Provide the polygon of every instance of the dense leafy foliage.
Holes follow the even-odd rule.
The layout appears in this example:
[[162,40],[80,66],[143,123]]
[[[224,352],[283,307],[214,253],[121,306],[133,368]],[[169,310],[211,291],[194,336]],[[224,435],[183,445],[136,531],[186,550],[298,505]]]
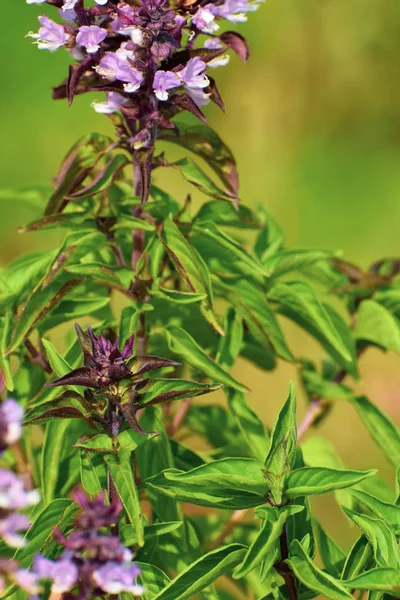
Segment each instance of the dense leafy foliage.
[[[351,598],[354,591],[372,600],[387,600],[400,596],[400,479],[393,474],[394,488],[391,497],[375,470],[349,470],[326,440],[309,434],[326,418],[338,397],[354,406],[366,430],[395,469],[400,465],[400,430],[380,408],[356,392],[359,356],[373,346],[400,353],[400,260],[377,260],[366,273],[330,252],[288,248],[282,230],[263,206],[253,211],[239,200],[235,161],[229,148],[204,121],[198,126],[175,115],[182,108],[205,120],[192,105],[179,105],[179,94],[173,115],[158,119],[151,146],[136,144],[144,122],[139,122],[134,142],[128,135],[138,118],[128,111],[112,114],[117,139],[86,133],[67,154],[40,216],[22,231],[59,230],[64,235],[57,249],[23,255],[1,270],[0,367],[4,400],[12,395],[19,405],[1,405],[2,478],[9,468],[20,476],[29,495],[18,506],[0,501],[0,531],[5,541],[1,546],[0,576],[5,597],[23,599],[29,591],[43,598],[131,598],[139,595],[146,600],[308,599],[320,596],[334,600]],[[304,419],[298,422],[294,384],[278,415],[265,425],[251,406],[250,382],[239,381],[231,371],[237,359],[247,361],[262,371],[272,371],[280,360],[296,364],[309,403]],[[347,555],[312,515],[310,496],[331,492],[360,535]],[[171,167],[207,197],[199,210],[193,210],[190,198],[174,198],[154,184],[153,171]],[[298,354],[288,341],[281,325],[286,317],[318,342],[325,355],[320,364]],[[31,523],[23,544],[14,552],[6,524],[12,510],[23,508]],[[173,162],[158,148],[158,139],[180,145],[185,157]],[[220,38],[244,57],[244,40],[228,32]],[[21,416],[11,419],[11,407],[25,410],[23,436],[13,435]],[[183,443],[182,430],[188,438],[201,437],[206,449],[201,452]],[[199,398],[221,389],[227,401]],[[102,537],[94,549],[87,539]],[[36,582],[26,585],[29,572]],[[138,582],[121,583],[124,576]]]

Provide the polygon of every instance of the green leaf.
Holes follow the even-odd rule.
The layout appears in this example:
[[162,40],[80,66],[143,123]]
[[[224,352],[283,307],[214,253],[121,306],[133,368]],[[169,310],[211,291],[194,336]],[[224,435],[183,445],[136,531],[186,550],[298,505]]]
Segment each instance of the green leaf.
[[346,555],[338,545],[327,533],[316,519],[313,519],[313,525],[317,535],[319,551],[326,571],[335,578],[340,579],[346,559]]
[[274,502],[278,505],[282,503],[282,495],[286,480],[289,475],[294,463],[296,456],[296,440],[297,436],[296,417],[296,399],[294,386],[291,381],[289,388],[289,395],[279,414],[272,433],[269,451],[265,464],[265,476],[270,487]]
[[67,430],[71,425],[71,421],[64,419],[58,419],[50,422],[46,425],[45,435],[41,455],[41,471],[42,493],[43,501],[47,506],[54,498],[56,489],[56,485],[59,477],[62,457],[65,452],[68,441]]
[[[176,530],[183,525],[182,521],[172,521],[174,522],[158,523],[158,522],[144,527],[144,535],[146,542],[152,538],[161,536]],[[126,546],[131,546],[137,543],[137,539],[134,528],[130,525],[125,525],[120,533],[121,537],[123,541]]]
[[264,259],[263,264],[269,276],[279,277],[293,271],[299,271],[304,267],[310,266],[321,261],[326,261],[330,258],[334,257],[335,253],[331,251],[314,250],[304,249],[282,249]]
[[283,246],[285,239],[282,229],[272,215],[266,211],[265,207],[262,204],[258,209],[258,213],[262,219],[264,225],[257,238],[254,247],[254,251],[263,264],[271,256],[275,255],[278,250]]
[[387,526],[383,521],[359,514],[343,506],[343,509],[347,515],[365,534],[372,545],[376,562],[380,566],[387,567],[400,568],[400,549],[397,543],[396,536]]
[[164,134],[163,137],[166,141],[177,144],[191,151],[197,156],[202,158],[215,172],[225,184],[232,194],[237,195],[238,181],[238,177],[235,160],[231,151],[213,129],[206,125],[188,126],[186,123],[174,122],[179,134],[175,132]]
[[186,292],[171,290],[164,288],[160,287],[156,287],[151,290],[151,295],[176,304],[189,304],[202,301],[207,299],[207,293],[198,293]]
[[84,136],[72,147],[65,158],[60,170],[56,178],[55,190],[48,201],[44,214],[47,216],[58,212],[62,206],[65,197],[72,191],[75,180],[83,173],[89,173],[91,168],[93,167],[98,159],[112,142],[111,138],[100,134],[92,133]]
[[212,491],[223,494],[232,491],[245,491],[265,497],[267,490],[265,479],[262,470],[262,464],[254,459],[248,458],[226,458],[201,465],[187,472],[165,471],[163,476],[171,481],[188,484],[190,486],[197,486],[200,488],[208,487],[206,491]]
[[[142,562],[135,563],[139,566],[141,573],[138,578],[138,583],[145,587],[145,593],[140,597],[144,600],[154,600],[157,594],[169,584],[170,580],[168,576],[159,568],[155,565],[151,564],[146,564]],[[121,596],[121,600],[132,600],[132,593],[125,593]]]
[[239,391],[244,392],[248,391],[248,389],[231,376],[228,372],[210,358],[189,334],[184,330],[174,326],[168,326],[165,331],[167,336],[168,344],[171,351],[184,357],[186,361],[190,363],[191,366],[196,368],[215,381],[222,383]]
[[128,158],[123,155],[116,155],[111,158],[104,167],[100,170],[89,184],[78,190],[68,194],[68,198],[75,201],[80,199],[87,198],[107,189],[114,180],[116,176],[129,162]]
[[113,453],[114,451],[113,447],[112,440],[109,435],[102,433],[100,434],[96,434],[85,436],[80,439],[75,443],[73,447],[83,450],[87,452],[95,453],[100,452]]
[[241,279],[234,281],[215,279],[215,288],[223,298],[229,298],[230,302],[245,321],[253,337],[263,346],[272,347],[279,356],[286,360],[293,361],[293,356],[287,345],[283,334],[274,314],[270,308],[264,293],[259,287],[254,285],[254,283]]
[[131,458],[131,451],[129,450],[122,450],[117,456],[109,455],[105,455],[104,459],[108,466],[113,482],[130,521],[134,527],[139,546],[144,546],[144,526],[142,513],[139,498],[139,494],[136,485]]
[[206,294],[206,299],[201,303],[205,310],[204,315],[210,322],[213,327],[221,334],[223,333],[213,313],[213,293],[206,265],[199,255],[189,243],[185,237],[171,218],[164,220],[161,239],[170,258],[191,292],[196,293]]
[[82,485],[85,491],[91,496],[95,496],[99,494],[102,488],[101,484],[92,459],[93,455],[91,456],[87,451],[80,449],[80,469],[81,479]]
[[57,527],[63,532],[70,527],[78,507],[69,499],[61,498],[52,501],[36,518],[25,536],[29,541],[26,547],[19,550],[15,553],[15,558],[19,561],[22,566],[27,567],[30,565],[34,556],[38,552],[42,552],[46,557],[51,557],[53,553],[59,546],[53,537],[53,527]]
[[153,600],[183,600],[189,598],[193,598],[195,594],[199,592],[208,586],[219,577],[231,572],[234,567],[241,561],[245,552],[245,548],[239,544],[231,544],[205,554],[188,567],[167,585]]
[[186,398],[190,398],[206,394],[220,389],[221,385],[217,384],[212,385],[199,383],[185,380],[171,378],[167,379],[157,378],[159,379],[149,379],[147,383],[138,390],[137,404],[142,407]]
[[129,231],[136,230],[152,232],[155,230],[155,225],[148,221],[143,218],[142,219],[134,217],[131,215],[124,215],[120,219],[111,229],[112,231],[125,230],[125,229]]
[[232,368],[240,352],[243,339],[243,323],[241,317],[235,313],[233,309],[229,308],[226,314],[224,322],[224,327],[225,335],[220,338],[216,361],[222,368],[229,370]]
[[294,540],[291,544],[290,549],[290,558],[286,561],[297,577],[306,587],[318,593],[331,600],[345,600],[353,597],[338,580],[316,567],[310,558],[306,553],[298,540]]
[[296,498],[296,496],[321,494],[355,485],[364,479],[375,474],[376,470],[363,471],[330,469],[322,467],[306,467],[292,471],[287,480],[287,485],[285,491],[285,495],[289,498]]
[[243,509],[261,505],[265,503],[265,496],[267,488],[261,472],[261,465],[252,459],[237,459],[231,458],[205,464],[186,473],[175,469],[168,469],[156,476],[145,480],[146,487],[156,490],[174,499],[188,502],[202,506],[225,509]]
[[[58,352],[54,346],[48,339],[42,338],[42,343],[46,351],[47,357],[51,367],[56,376],[59,378],[65,375],[73,370],[71,366]],[[71,389],[79,394],[80,388],[76,386],[70,386]]]
[[217,259],[222,265],[225,270],[242,273],[243,275],[252,277],[261,283],[263,283],[268,274],[263,266],[257,259],[252,257],[243,247],[243,245],[232,238],[222,231],[211,221],[192,226],[191,237],[204,258],[208,255]]
[[193,220],[194,224],[198,225],[202,222],[207,221],[212,221],[218,225],[227,226],[236,228],[253,229],[259,229],[260,224],[258,219],[248,207],[241,205],[235,207],[229,203],[216,200],[212,200],[202,205]]
[[353,360],[353,353],[335,327],[328,313],[317,297],[314,291],[309,285],[304,282],[279,282],[272,287],[268,295],[270,299],[278,304],[278,312],[284,315],[299,325],[317,339],[329,354],[343,366],[347,369]]
[[400,573],[397,569],[385,568],[374,568],[353,578],[342,581],[343,584],[351,589],[360,590],[376,590],[392,592],[396,592],[400,591]]
[[355,577],[368,566],[373,558],[373,549],[367,537],[363,533],[356,541],[353,545],[347,557],[345,564],[343,568],[342,579],[345,580]]
[[179,171],[184,178],[190,183],[199,189],[203,193],[213,198],[214,198],[231,202],[235,202],[237,198],[233,193],[224,190],[220,187],[196,164],[194,160],[188,157],[186,157],[168,165]]
[[244,394],[229,388],[226,393],[229,408],[241,433],[243,438],[247,445],[250,453],[260,462],[264,462],[269,451],[270,441],[269,435],[263,423],[256,413],[249,405]]
[[400,506],[394,504],[390,504],[379,499],[369,494],[359,490],[352,490],[352,494],[361,505],[365,506],[374,513],[375,516],[381,518],[389,527],[393,529],[395,534],[400,535]]
[[267,558],[268,554],[274,549],[279,539],[288,516],[296,514],[305,508],[302,506],[291,505],[280,509],[269,507],[261,507],[255,511],[258,517],[264,520],[257,536],[249,548],[242,562],[235,568],[233,576],[236,580],[244,577],[248,574],[263,561]]
[[355,335],[357,339],[367,341],[389,350],[400,353],[400,324],[386,308],[380,304],[372,300],[362,300],[357,313],[357,319],[355,331]]
[[390,462],[397,468],[400,463],[400,431],[387,415],[383,412],[365,396],[354,397],[353,402],[361,419],[375,442],[381,449]]

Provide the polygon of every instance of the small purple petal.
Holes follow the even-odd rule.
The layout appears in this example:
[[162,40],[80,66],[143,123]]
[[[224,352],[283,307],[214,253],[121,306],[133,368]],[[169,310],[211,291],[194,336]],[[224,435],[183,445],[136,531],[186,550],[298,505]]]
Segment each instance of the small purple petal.
[[205,33],[213,33],[219,29],[219,25],[215,21],[215,7],[211,4],[206,6],[199,9],[194,16],[192,20],[193,24],[201,31]]
[[34,559],[34,570],[40,579],[50,579],[53,583],[52,588],[52,592],[59,593],[63,593],[70,590],[76,583],[79,576],[79,572],[77,566],[71,559],[69,555],[63,556],[56,561],[50,560],[39,554],[37,554]]
[[189,60],[187,64],[178,74],[182,80],[185,85],[189,88],[200,89],[204,88],[208,86],[210,82],[205,73],[206,63],[199,58],[200,57],[196,57]]
[[79,31],[76,38],[77,44],[86,48],[87,52],[91,54],[97,52],[100,46],[100,44],[107,36],[107,31],[104,29],[95,25],[85,26],[80,27]]
[[39,30],[38,34],[29,33],[28,36],[35,38],[39,49],[47,49],[53,52],[66,44],[68,37],[62,25],[57,24],[46,16],[39,16],[39,22],[42,26]]
[[15,400],[10,398],[0,404],[0,445],[8,445],[17,441],[21,435],[22,425],[22,421],[24,413],[23,409]]
[[11,510],[21,509],[36,504],[40,499],[40,495],[36,490],[26,491],[22,480],[14,473],[8,470],[0,469],[0,508]]
[[167,90],[177,87],[179,87],[181,83],[179,78],[174,72],[160,70],[156,72],[154,79],[153,86],[154,92],[159,101],[164,101],[168,100],[169,95]]
[[204,42],[204,47],[208,49],[219,49],[223,47],[223,46],[219,37],[213,37],[215,38],[210,38],[206,39],[205,44]]
[[93,102],[91,105],[96,112],[106,114],[111,114],[121,109],[122,106],[128,102],[128,99],[124,97],[120,94],[116,92],[106,92],[106,102]]
[[134,583],[140,572],[139,567],[134,563],[127,563],[121,564],[111,561],[110,561],[105,564],[94,571],[93,578],[96,584],[104,591],[111,594],[118,594],[122,592],[130,592],[137,595],[143,594],[144,590],[143,586]]
[[13,575],[15,581],[19,586],[30,594],[39,594],[40,590],[38,583],[39,583],[39,579],[36,573],[24,569],[20,569],[15,571]]
[[25,538],[18,532],[29,529],[30,525],[30,520],[24,515],[16,513],[11,513],[3,519],[0,519],[0,537],[10,546],[16,548],[21,548],[25,546]]

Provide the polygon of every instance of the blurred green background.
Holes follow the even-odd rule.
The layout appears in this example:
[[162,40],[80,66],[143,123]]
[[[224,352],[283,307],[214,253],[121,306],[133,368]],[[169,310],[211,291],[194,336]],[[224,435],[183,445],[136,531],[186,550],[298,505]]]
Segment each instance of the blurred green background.
[[[342,249],[346,258],[365,266],[381,256],[400,255],[400,5],[398,0],[269,0],[238,29],[248,38],[253,56],[246,67],[234,56],[230,65],[216,73],[227,110],[225,115],[213,106],[205,109],[210,122],[234,151],[239,165],[242,201],[254,206],[262,202],[285,229],[289,246]],[[27,6],[24,0],[13,0],[2,7],[5,22],[0,41],[2,53],[2,93],[0,97],[0,125],[3,149],[0,171],[0,187],[17,188],[38,184],[47,186],[67,150],[82,134],[92,131],[110,131],[108,120],[92,111],[89,97],[77,98],[70,110],[64,101],[51,101],[51,87],[61,81],[66,73],[68,58],[65,52],[48,53],[38,51],[24,35],[30,30],[37,31],[36,17],[44,7]],[[379,467],[384,478],[393,482],[393,474],[363,430],[352,408],[342,402],[320,431],[332,440],[346,464],[355,467]],[[362,379],[359,387],[398,421],[400,412],[400,358],[371,350],[361,361]],[[251,400],[268,423],[272,422],[287,392],[288,379],[297,377],[293,367],[281,363],[274,373],[262,374],[244,364],[239,364],[235,374],[253,389]],[[38,216],[38,208],[6,198],[1,198],[2,210],[0,224],[0,260],[2,264],[31,249],[51,243],[43,234],[16,235],[15,227]],[[315,502],[316,510],[332,533],[340,534],[345,544],[352,536],[332,499]],[[319,350],[310,338],[287,326],[288,335],[297,354],[318,356]],[[177,177],[168,182],[178,197],[183,197],[185,189]]]

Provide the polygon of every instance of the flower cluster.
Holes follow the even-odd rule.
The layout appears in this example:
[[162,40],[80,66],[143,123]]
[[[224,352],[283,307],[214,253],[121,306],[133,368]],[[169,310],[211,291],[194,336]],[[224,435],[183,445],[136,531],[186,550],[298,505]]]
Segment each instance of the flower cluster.
[[[92,103],[96,111],[108,114],[121,110],[131,118],[150,121],[146,128],[161,123],[165,125],[174,110],[165,115],[165,110],[158,104],[169,103],[177,109],[186,109],[196,114],[196,107],[205,104],[211,99],[220,104],[220,98],[213,81],[207,73],[207,68],[225,65],[230,58],[224,53],[229,47],[245,60],[248,55],[247,45],[241,36],[233,32],[226,32],[218,36],[219,20],[225,19],[234,22],[247,20],[245,14],[258,8],[258,0],[219,0],[203,5],[199,2],[185,1],[170,6],[167,0],[95,0],[95,5],[85,9],[84,0],[48,0],[47,4],[58,7],[65,24],[58,24],[46,16],[39,16],[40,28],[38,33],[29,33],[40,49],[56,50],[64,46],[78,63],[71,67],[69,79],[57,91],[58,97],[67,96],[71,102],[76,93],[103,89],[107,95],[106,101]],[[43,4],[46,0],[26,0],[30,4]],[[198,44],[197,40],[203,33],[208,37]]]
[[73,531],[66,537],[58,530],[54,529],[54,537],[65,549],[57,560],[53,561],[39,554],[34,559],[32,574],[36,587],[41,580],[48,580],[52,582],[51,592],[64,594],[63,599],[77,598],[81,600],[126,592],[139,596],[144,593],[144,588],[136,582],[141,570],[133,561],[133,553],[122,544],[118,536],[109,534],[107,530],[115,524],[122,507],[119,499],[114,499],[110,504],[106,504],[104,491],[91,501],[80,487],[73,491],[73,499],[82,510],[75,520]]
[[[1,468],[0,473],[0,537],[7,544],[13,548],[22,548],[26,542],[24,537],[21,533],[29,528],[31,522],[26,515],[18,512],[36,504],[40,499],[39,493],[35,490],[27,490],[21,477],[9,470]],[[22,420],[24,412],[15,400],[7,399],[0,404],[0,449],[3,453],[10,444],[14,443],[20,438],[22,427]],[[0,557],[0,593],[4,591],[7,580],[16,582],[28,592],[32,592],[31,581],[31,574],[23,569],[19,569],[18,562]]]

